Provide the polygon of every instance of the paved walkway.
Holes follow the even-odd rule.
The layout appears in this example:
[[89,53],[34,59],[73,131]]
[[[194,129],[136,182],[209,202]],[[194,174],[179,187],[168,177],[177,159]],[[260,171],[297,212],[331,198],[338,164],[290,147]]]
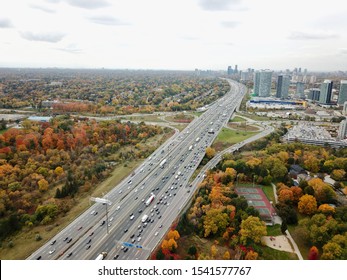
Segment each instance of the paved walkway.
[[[285,231],[286,235],[285,237],[291,242],[292,246],[292,251],[289,251],[296,253],[299,259],[299,260],[303,260],[303,258],[299,249],[297,245],[294,240],[290,234],[291,233],[287,230]],[[271,183],[273,188],[273,192],[275,197],[275,202],[278,203],[278,199],[277,195],[276,188],[275,184]],[[275,216],[274,222],[276,223],[274,224],[282,224],[282,220],[279,216]],[[281,249],[278,245],[277,247],[273,249],[276,249],[281,250]],[[269,245],[266,243],[268,246],[273,248],[273,247]],[[284,243],[283,245],[285,246]],[[282,250],[285,251],[287,250]]]

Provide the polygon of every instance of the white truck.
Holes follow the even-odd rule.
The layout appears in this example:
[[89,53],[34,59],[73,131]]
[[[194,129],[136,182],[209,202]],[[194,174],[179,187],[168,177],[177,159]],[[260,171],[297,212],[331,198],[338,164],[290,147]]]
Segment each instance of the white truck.
[[164,168],[164,166],[167,160],[165,159],[160,163],[159,167],[160,165],[160,168]]
[[154,200],[155,196],[152,192],[151,195],[147,200],[145,204],[147,205],[145,206],[149,206],[153,200]]
[[149,216],[145,214],[145,216],[144,214],[141,220],[143,224],[144,223],[147,221],[148,217]]
[[107,252],[103,252],[99,254],[95,260],[102,260],[106,258],[107,254]]

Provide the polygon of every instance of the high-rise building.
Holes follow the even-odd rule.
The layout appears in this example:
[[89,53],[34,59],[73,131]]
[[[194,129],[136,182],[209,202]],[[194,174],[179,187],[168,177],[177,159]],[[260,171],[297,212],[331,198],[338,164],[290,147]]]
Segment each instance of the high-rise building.
[[332,92],[333,82],[330,80],[326,80],[321,84],[320,93],[319,103],[324,104],[330,104],[331,102]]
[[310,89],[309,90],[309,91],[307,99],[314,101],[319,101],[320,95],[320,89],[316,88],[312,88]]
[[305,88],[305,84],[302,82],[297,82],[296,87],[296,94],[299,98],[303,98],[305,97],[304,92]]
[[316,83],[316,76],[311,76],[310,80],[310,84],[312,84]]
[[342,120],[340,124],[338,134],[338,138],[342,140],[343,139],[345,139],[347,132],[347,122],[346,120]]
[[290,76],[286,75],[279,75],[278,77],[277,84],[276,97],[278,98],[287,99],[288,97],[289,88],[290,84]]
[[338,102],[336,102],[340,105],[344,104],[345,101],[347,101],[347,80],[341,80],[339,94],[338,98]]
[[254,84],[254,91],[253,91],[256,96],[262,97],[266,97],[270,96],[271,91],[272,75],[272,71],[268,70],[261,70],[263,71],[258,71],[255,73]]
[[235,65],[234,73],[237,74],[238,74],[238,67],[239,66]]
[[228,75],[232,75],[233,74],[233,70],[231,66],[228,66],[227,73]]

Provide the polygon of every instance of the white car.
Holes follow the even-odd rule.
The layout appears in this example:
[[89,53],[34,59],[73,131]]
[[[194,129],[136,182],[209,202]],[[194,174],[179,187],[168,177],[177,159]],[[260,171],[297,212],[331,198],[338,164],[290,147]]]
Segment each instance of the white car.
[[120,209],[120,206],[119,206],[115,209],[118,210]]
[[154,236],[155,235],[156,237],[159,233],[160,232],[155,232]]
[[140,236],[137,240],[138,242],[141,241],[141,237]]
[[111,222],[113,221],[114,217],[112,217],[108,220]]
[[134,219],[134,215],[133,214],[130,218],[130,220],[133,220]]
[[50,253],[48,254],[53,254],[55,252],[55,248],[54,248],[48,252]]
[[96,211],[94,210],[89,214],[94,215]]

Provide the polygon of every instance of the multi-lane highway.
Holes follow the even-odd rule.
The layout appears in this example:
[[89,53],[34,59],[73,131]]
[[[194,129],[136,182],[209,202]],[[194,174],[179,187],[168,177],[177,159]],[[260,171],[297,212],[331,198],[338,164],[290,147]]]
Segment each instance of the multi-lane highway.
[[[236,82],[228,80],[231,88],[228,93],[212,105],[198,118],[193,121],[181,132],[174,136],[159,148],[128,177],[110,191],[105,197],[111,204],[96,203],[38,250],[27,259],[96,259],[101,252],[107,252],[105,259],[147,259],[167,232],[172,223],[177,217],[181,210],[190,199],[195,190],[195,184],[189,184],[189,179],[192,175],[204,156],[206,147],[210,146],[220,130],[228,121],[235,110],[239,105],[246,91],[245,86]],[[153,193],[155,197],[149,205],[145,204]],[[148,216],[146,221],[142,221],[145,214]]]

